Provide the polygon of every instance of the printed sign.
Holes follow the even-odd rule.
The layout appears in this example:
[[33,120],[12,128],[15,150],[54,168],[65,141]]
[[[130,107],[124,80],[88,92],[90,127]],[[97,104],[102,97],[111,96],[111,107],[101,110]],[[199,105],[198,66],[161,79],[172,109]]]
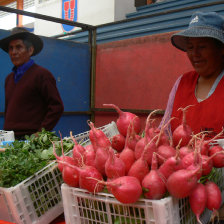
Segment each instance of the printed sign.
[[[77,4],[78,0],[62,0],[62,19],[68,20],[76,22],[77,20]],[[65,32],[67,32],[72,30],[76,27],[64,24],[62,24],[62,27]]]

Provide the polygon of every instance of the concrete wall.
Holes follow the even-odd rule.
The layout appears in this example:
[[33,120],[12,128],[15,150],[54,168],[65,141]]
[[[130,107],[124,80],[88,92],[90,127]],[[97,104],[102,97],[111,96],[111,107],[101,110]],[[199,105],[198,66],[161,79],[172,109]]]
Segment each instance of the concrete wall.
[[[98,25],[117,21],[122,20],[126,18],[126,14],[135,11],[134,0],[80,0],[76,0],[78,4],[77,5],[77,22],[79,22],[91,25]],[[49,0],[39,4],[39,0],[35,1],[36,12],[42,14],[51,16],[59,18],[62,18],[62,0]],[[51,36],[64,33],[61,24],[58,24],[42,20],[36,20],[34,24],[34,33],[46,36]],[[80,29],[75,27],[72,31]]]
[[131,12],[135,12],[136,10],[135,6],[134,5],[134,0],[115,0],[115,16],[114,21],[118,21],[121,20],[126,19],[126,14],[130,13]]

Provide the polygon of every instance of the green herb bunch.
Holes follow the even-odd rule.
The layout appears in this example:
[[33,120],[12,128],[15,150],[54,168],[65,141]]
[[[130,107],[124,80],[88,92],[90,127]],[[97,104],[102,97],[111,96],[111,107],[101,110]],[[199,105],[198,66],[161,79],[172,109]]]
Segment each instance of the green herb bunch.
[[63,145],[64,153],[69,152],[73,148],[74,144],[71,140],[62,140],[53,132],[46,131],[44,128],[42,131],[37,133],[38,135],[25,136],[26,140],[24,141],[20,141],[16,140],[11,144],[5,146],[6,149],[5,152],[0,153],[0,187],[6,187],[6,188],[14,186],[31,176],[43,168],[55,159],[55,157],[53,154],[53,149],[52,140],[55,144],[56,152],[60,157],[62,151],[61,148],[61,144]]

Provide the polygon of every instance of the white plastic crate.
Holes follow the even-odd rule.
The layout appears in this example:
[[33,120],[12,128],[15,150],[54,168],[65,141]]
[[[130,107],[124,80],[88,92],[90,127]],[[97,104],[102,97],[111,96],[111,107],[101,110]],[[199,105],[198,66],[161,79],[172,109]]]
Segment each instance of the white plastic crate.
[[160,200],[153,200],[141,199],[137,202],[133,204],[123,204],[116,200],[113,195],[106,193],[100,193],[93,195],[82,189],[70,187],[66,184],[62,184],[62,192],[64,211],[65,218],[66,224],[109,224],[122,223],[129,224],[133,223],[140,224],[179,224],[179,220],[175,217],[178,217],[178,210],[174,212],[173,201],[172,197],[168,197]]
[[[17,224],[48,224],[61,214],[64,212],[63,208],[61,190],[61,185],[63,182],[61,174],[57,167],[56,162],[53,162],[34,175],[15,186],[10,188],[0,188],[0,220],[2,220],[16,223]],[[99,128],[109,137],[111,137],[119,132],[118,131],[115,122],[111,123]],[[89,139],[89,131],[76,135],[75,138],[78,142],[85,142],[89,144],[88,137]]]
[[[119,134],[119,132],[117,128],[116,124],[113,120],[112,122],[104,126],[98,128],[96,127],[98,129],[102,130],[106,135],[109,139],[113,137],[114,135]],[[75,137],[76,141],[80,144],[83,143],[84,145],[92,143],[89,140],[89,131],[86,132],[81,133],[77,135],[75,135]]]
[[[191,210],[188,199],[183,199],[179,200],[172,197],[167,197],[160,200],[155,200],[141,199],[135,203],[127,205],[118,202],[113,195],[105,193],[98,193],[94,195],[82,189],[70,187],[64,183],[61,188],[62,190],[62,194],[65,218],[67,224],[117,224],[119,223],[130,224],[134,223],[139,224],[197,224],[195,216]],[[212,180],[219,185],[224,200],[224,169],[218,169]],[[211,215],[211,210],[206,209],[200,218],[203,224],[207,224],[209,222]]]
[[[179,207],[179,210],[180,224],[197,224],[197,222],[193,213],[190,208],[190,205],[188,199],[184,199],[180,200],[174,200],[174,206]],[[222,193],[222,205],[224,201],[224,168],[218,168],[215,173],[212,177],[211,181],[214,181],[219,187]],[[204,224],[205,224],[209,223],[212,213],[212,211],[205,209],[200,218],[200,221]]]
[[15,140],[14,133],[13,131],[8,131],[0,130],[0,142],[7,141],[14,141]]

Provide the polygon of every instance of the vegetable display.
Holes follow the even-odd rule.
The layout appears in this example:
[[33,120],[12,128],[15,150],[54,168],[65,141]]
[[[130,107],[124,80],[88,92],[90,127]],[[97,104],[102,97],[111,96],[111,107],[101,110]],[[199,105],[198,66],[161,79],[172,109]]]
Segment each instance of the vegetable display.
[[[224,167],[223,161],[224,151],[222,147],[210,144],[217,138],[223,136],[223,131],[213,138],[209,140],[205,140],[206,133],[199,133],[194,136],[191,129],[186,122],[186,116],[187,110],[190,106],[181,109],[183,112],[183,118],[182,123],[172,134],[166,135],[165,129],[171,120],[164,124],[159,128],[154,126],[152,117],[158,110],[153,111],[147,118],[142,133],[140,130],[140,123],[137,115],[131,113],[123,112],[115,105],[111,104],[103,104],[105,106],[114,108],[118,113],[117,125],[119,133],[113,137],[109,138],[95,127],[93,123],[89,122],[90,127],[89,138],[90,140],[88,145],[84,146],[85,152],[80,152],[73,155],[73,159],[81,158],[82,162],[75,166],[68,160],[59,159],[58,163],[78,171],[79,179],[78,187],[85,189],[92,193],[96,193],[102,191],[110,192],[119,201],[125,204],[137,202],[142,197],[148,199],[156,199],[158,200],[170,195],[178,199],[189,198],[189,203],[198,222],[201,223],[200,216],[206,208],[212,210],[213,218],[218,215],[217,211],[221,205],[221,191],[219,187],[212,178],[216,169]],[[87,153],[91,148],[91,165],[89,165]],[[64,180],[68,185],[70,181]],[[75,176],[70,172],[71,176]]]
[[97,128],[93,122],[88,121],[90,129],[89,134],[89,140],[83,144],[77,141],[70,131],[70,138],[64,139],[60,136],[59,138],[54,132],[48,132],[44,129],[37,135],[26,136],[26,141],[15,141],[11,144],[5,146],[6,149],[4,153],[0,153],[0,187],[13,187],[27,178],[30,177],[53,161],[57,161],[58,168],[62,175],[63,181],[68,185],[72,187],[84,189],[93,194],[100,192],[110,192],[121,204],[131,204],[136,202],[141,198],[156,200],[162,199],[170,195],[178,199],[189,198],[189,203],[198,223],[202,223],[199,218],[206,209],[212,210],[212,218],[218,217],[218,211],[221,205],[221,190],[216,182],[212,177],[217,170],[224,167],[224,149],[218,145],[213,145],[215,139],[223,137],[223,131],[219,133],[213,138],[209,140],[205,139],[207,133],[205,132],[193,135],[191,129],[187,124],[185,119],[187,110],[190,106],[181,109],[183,112],[183,120],[181,125],[172,133],[166,134],[165,129],[171,120],[159,127],[155,127],[153,118],[158,109],[148,115],[144,127],[140,128],[140,118],[136,115],[129,112],[123,112],[116,105],[110,104],[106,104],[103,106],[112,107],[117,111],[119,116],[116,122],[119,133],[110,138],[101,130]]
[[[52,141],[54,141],[57,153],[61,156],[61,147],[60,138],[53,132],[49,132],[43,129],[40,133],[39,131],[37,138],[36,135],[26,136],[26,141],[21,141],[15,140],[12,144],[8,144],[4,146],[5,152],[0,154],[0,187],[6,187],[4,188],[12,187],[18,184],[46,166],[46,165],[55,160],[55,156],[53,154],[53,148]],[[69,140],[63,140],[63,146],[65,151],[68,152],[73,148],[74,143]]]

